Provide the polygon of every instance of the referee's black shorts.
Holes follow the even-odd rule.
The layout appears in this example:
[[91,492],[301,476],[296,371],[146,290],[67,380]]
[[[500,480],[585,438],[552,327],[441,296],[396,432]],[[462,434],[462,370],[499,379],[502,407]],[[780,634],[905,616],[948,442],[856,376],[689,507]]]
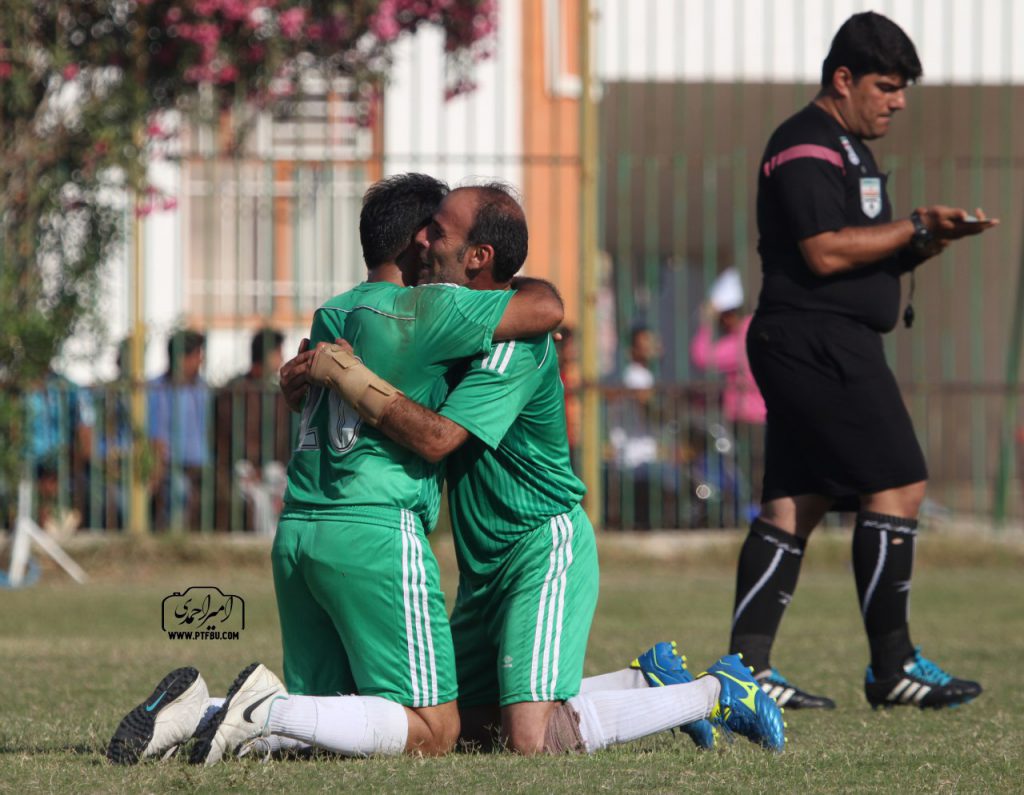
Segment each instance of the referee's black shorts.
[[836,498],[835,510],[857,510],[859,496],[927,480],[926,463],[894,376],[886,363],[880,334],[855,320],[827,313],[756,314],[748,331],[747,346],[751,370],[767,405],[765,469],[762,501],[815,493]]

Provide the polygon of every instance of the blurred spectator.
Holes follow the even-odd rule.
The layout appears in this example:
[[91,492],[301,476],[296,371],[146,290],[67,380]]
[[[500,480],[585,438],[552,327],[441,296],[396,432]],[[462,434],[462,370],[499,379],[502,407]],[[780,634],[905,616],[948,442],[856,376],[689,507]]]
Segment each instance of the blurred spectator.
[[760,491],[763,467],[765,404],[751,373],[746,354],[746,336],[752,317],[741,313],[744,295],[738,272],[731,268],[723,272],[712,286],[707,303],[702,308],[700,325],[692,341],[690,351],[692,362],[699,368],[722,374],[725,379],[721,407],[722,415],[729,424],[740,448],[740,458],[748,473],[746,501],[754,501]]
[[612,458],[607,468],[606,489],[607,506],[606,517],[609,525],[638,529],[650,529],[656,525],[670,526],[677,492],[679,471],[669,446],[658,442],[666,433],[660,419],[660,402],[654,390],[655,382],[652,366],[661,355],[661,347],[657,335],[644,325],[633,328],[630,337],[629,360],[622,374],[621,383],[629,391],[617,401],[609,401],[608,412],[609,440]]
[[[624,370],[622,378],[624,385],[628,388],[636,390],[649,390],[653,388],[655,381],[651,366],[661,355],[661,346],[658,337],[648,328],[644,326],[639,326],[634,328],[631,334],[629,354],[629,361]],[[649,399],[650,395],[646,395],[644,399]]]
[[70,380],[49,368],[41,380],[29,386],[25,402],[27,445],[26,453],[35,482],[38,505],[38,525],[59,535],[65,535],[76,530],[81,523],[85,486],[84,462],[86,452],[89,448],[92,411],[88,395]]
[[651,366],[660,355],[660,343],[656,335],[644,325],[633,328],[630,338],[629,360],[622,374],[622,384],[634,393],[622,404],[618,422],[611,427],[610,439],[620,464],[629,470],[658,460],[658,445],[656,435],[655,401],[653,389],[655,381]]
[[209,460],[207,445],[207,416],[209,390],[200,373],[203,362],[205,339],[203,334],[190,330],[178,330],[168,340],[168,369],[165,374],[149,382],[148,403],[149,436],[154,445],[155,461],[152,485],[155,491],[154,508],[154,526],[158,529],[168,528],[172,518],[180,515],[188,528],[198,529],[201,521],[201,488],[203,471]]
[[92,442],[89,449],[88,484],[89,508],[87,518],[91,526],[106,528],[123,528],[130,484],[128,480],[130,471],[129,464],[134,436],[131,413],[131,381],[124,373],[125,363],[130,359],[131,339],[127,338],[119,342],[116,359],[116,372],[113,379],[93,386],[88,392],[92,406],[93,421],[91,430]]
[[559,362],[559,370],[565,394],[565,401],[568,441],[574,465],[581,432],[581,408],[579,391],[582,381],[577,341],[572,328],[567,326],[560,329],[561,339],[555,343]]
[[[248,529],[266,525],[265,517],[257,517],[252,505],[269,506],[271,510],[279,509],[283,486],[280,474],[291,453],[291,415],[277,386],[282,359],[283,333],[270,327],[255,331],[250,344],[250,365],[248,370],[232,379],[217,393],[215,442],[217,491],[216,508],[216,527],[235,529],[238,525]],[[242,507],[238,501],[239,490],[249,499],[242,514],[235,513]]]

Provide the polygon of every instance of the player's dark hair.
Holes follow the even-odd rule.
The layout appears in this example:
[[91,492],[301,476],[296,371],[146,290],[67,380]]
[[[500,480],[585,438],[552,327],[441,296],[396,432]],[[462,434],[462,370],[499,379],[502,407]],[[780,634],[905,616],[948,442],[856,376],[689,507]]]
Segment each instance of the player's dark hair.
[[463,189],[475,191],[477,202],[474,220],[466,238],[466,245],[490,245],[494,250],[493,277],[496,282],[508,282],[520,269],[525,261],[528,251],[528,231],[524,212],[516,198],[514,190],[507,184],[497,181]]
[[369,269],[389,262],[394,262],[409,245],[417,232],[428,223],[449,190],[445,183],[428,175],[416,173],[406,173],[384,179],[372,185],[364,195],[359,225],[360,239],[364,260]]
[[826,88],[830,87],[835,70],[843,66],[849,69],[855,80],[867,74],[898,75],[908,82],[916,81],[922,74],[922,68],[914,44],[904,31],[890,19],[874,12],[864,12],[850,17],[836,33],[822,67],[821,85]]
[[284,340],[284,335],[276,329],[269,327],[264,327],[255,332],[251,340],[250,347],[250,360],[252,365],[264,365],[266,362],[266,354],[281,347]]

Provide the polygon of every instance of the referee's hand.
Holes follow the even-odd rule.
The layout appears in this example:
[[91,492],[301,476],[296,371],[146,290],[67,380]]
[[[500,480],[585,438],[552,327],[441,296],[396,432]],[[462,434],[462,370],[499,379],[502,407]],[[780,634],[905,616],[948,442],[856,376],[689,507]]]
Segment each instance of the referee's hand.
[[966,209],[938,205],[920,208],[918,210],[923,221],[935,237],[940,240],[948,241],[979,234],[999,224],[999,219],[989,219],[981,208],[977,208],[972,216]]

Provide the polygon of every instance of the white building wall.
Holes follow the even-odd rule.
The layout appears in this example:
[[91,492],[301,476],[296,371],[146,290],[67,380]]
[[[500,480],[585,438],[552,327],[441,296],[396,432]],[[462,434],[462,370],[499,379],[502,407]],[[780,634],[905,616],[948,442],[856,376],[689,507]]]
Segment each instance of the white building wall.
[[836,29],[852,14],[872,9],[891,18],[905,30],[917,46],[927,84],[1024,83],[1024,50],[1018,45],[1024,35],[1024,4],[1018,0],[770,0],[593,0],[598,17],[598,72],[603,79],[614,80],[793,82],[818,83],[821,65]]
[[384,119],[385,170],[387,174],[415,171],[430,173],[455,185],[470,177],[500,178],[520,187],[523,182],[519,160],[522,154],[522,56],[521,0],[502,0],[500,7],[499,32],[492,56],[480,64],[474,74],[477,90],[446,100],[443,37],[436,29],[425,30],[400,42],[395,51],[395,66],[385,98]]

